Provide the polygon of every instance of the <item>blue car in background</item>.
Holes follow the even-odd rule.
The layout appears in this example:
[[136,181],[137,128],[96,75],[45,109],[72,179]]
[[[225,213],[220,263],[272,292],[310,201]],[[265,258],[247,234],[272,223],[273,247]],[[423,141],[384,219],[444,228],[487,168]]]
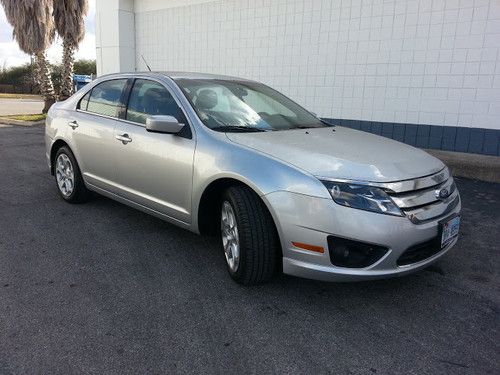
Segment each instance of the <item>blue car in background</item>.
[[75,74],[73,77],[74,90],[75,92],[79,90],[83,87],[88,83],[92,81],[92,76],[90,75],[80,75]]

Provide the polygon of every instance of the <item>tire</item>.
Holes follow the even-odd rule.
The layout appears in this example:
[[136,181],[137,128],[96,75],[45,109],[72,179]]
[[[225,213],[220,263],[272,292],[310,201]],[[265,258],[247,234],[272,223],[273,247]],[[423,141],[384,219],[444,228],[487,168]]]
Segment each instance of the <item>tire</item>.
[[[88,200],[90,193],[86,187],[82,177],[81,172],[76,159],[70,149],[66,146],[62,146],[58,150],[54,159],[54,167],[53,165],[55,179],[57,188],[60,195],[64,200],[70,203],[82,203]],[[72,184],[72,188],[70,189],[68,184]],[[62,169],[66,172],[66,174],[62,173]],[[60,168],[58,163],[62,163]],[[68,166],[71,170],[71,174],[69,171]]]
[[[277,259],[279,252],[279,240],[272,217],[259,196],[248,187],[229,187],[225,192],[221,204],[220,214],[221,244],[230,276],[237,282],[244,285],[253,285],[266,282],[271,279],[276,270]],[[234,247],[234,238],[237,239],[239,258],[236,262],[233,252],[237,253]],[[231,210],[235,220],[236,230],[231,230]],[[233,262],[230,261],[233,254]]]

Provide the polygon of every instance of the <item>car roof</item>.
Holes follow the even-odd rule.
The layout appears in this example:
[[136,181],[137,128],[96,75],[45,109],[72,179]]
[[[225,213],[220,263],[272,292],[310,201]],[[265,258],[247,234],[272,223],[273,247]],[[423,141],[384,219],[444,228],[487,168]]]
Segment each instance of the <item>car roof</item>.
[[252,81],[250,80],[238,77],[223,75],[205,73],[189,72],[167,71],[144,71],[140,72],[131,72],[115,73],[104,75],[97,78],[112,77],[132,77],[136,76],[145,77],[157,77],[161,76],[168,77],[174,80],[179,79],[214,79],[218,80],[239,81]]

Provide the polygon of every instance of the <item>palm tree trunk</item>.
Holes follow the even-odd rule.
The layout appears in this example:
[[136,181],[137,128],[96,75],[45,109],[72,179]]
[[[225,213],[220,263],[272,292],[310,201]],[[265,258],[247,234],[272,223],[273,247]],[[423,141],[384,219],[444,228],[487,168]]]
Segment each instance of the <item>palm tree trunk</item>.
[[63,58],[62,65],[63,63],[62,75],[60,96],[59,99],[64,100],[71,96],[73,93],[73,76],[74,54],[75,47],[65,39],[63,42]]
[[36,53],[36,60],[38,67],[38,79],[40,87],[41,93],[43,95],[45,103],[44,109],[42,111],[43,113],[47,113],[50,107],[56,100],[56,98],[48,64],[45,54],[42,52]]
[[39,65],[36,59],[36,57],[33,62],[33,67],[32,76],[31,78],[34,90],[36,90],[38,91],[34,93],[38,93],[42,94],[42,90],[41,88],[40,81],[39,76],[40,78],[40,72]]

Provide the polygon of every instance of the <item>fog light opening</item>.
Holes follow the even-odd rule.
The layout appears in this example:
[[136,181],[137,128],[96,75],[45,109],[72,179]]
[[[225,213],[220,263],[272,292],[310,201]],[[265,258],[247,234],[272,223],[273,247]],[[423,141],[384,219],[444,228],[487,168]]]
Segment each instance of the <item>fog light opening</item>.
[[374,264],[384,256],[387,252],[388,248],[382,246],[350,240],[329,235],[328,240],[330,259],[333,265],[341,267],[356,268],[364,268]]

